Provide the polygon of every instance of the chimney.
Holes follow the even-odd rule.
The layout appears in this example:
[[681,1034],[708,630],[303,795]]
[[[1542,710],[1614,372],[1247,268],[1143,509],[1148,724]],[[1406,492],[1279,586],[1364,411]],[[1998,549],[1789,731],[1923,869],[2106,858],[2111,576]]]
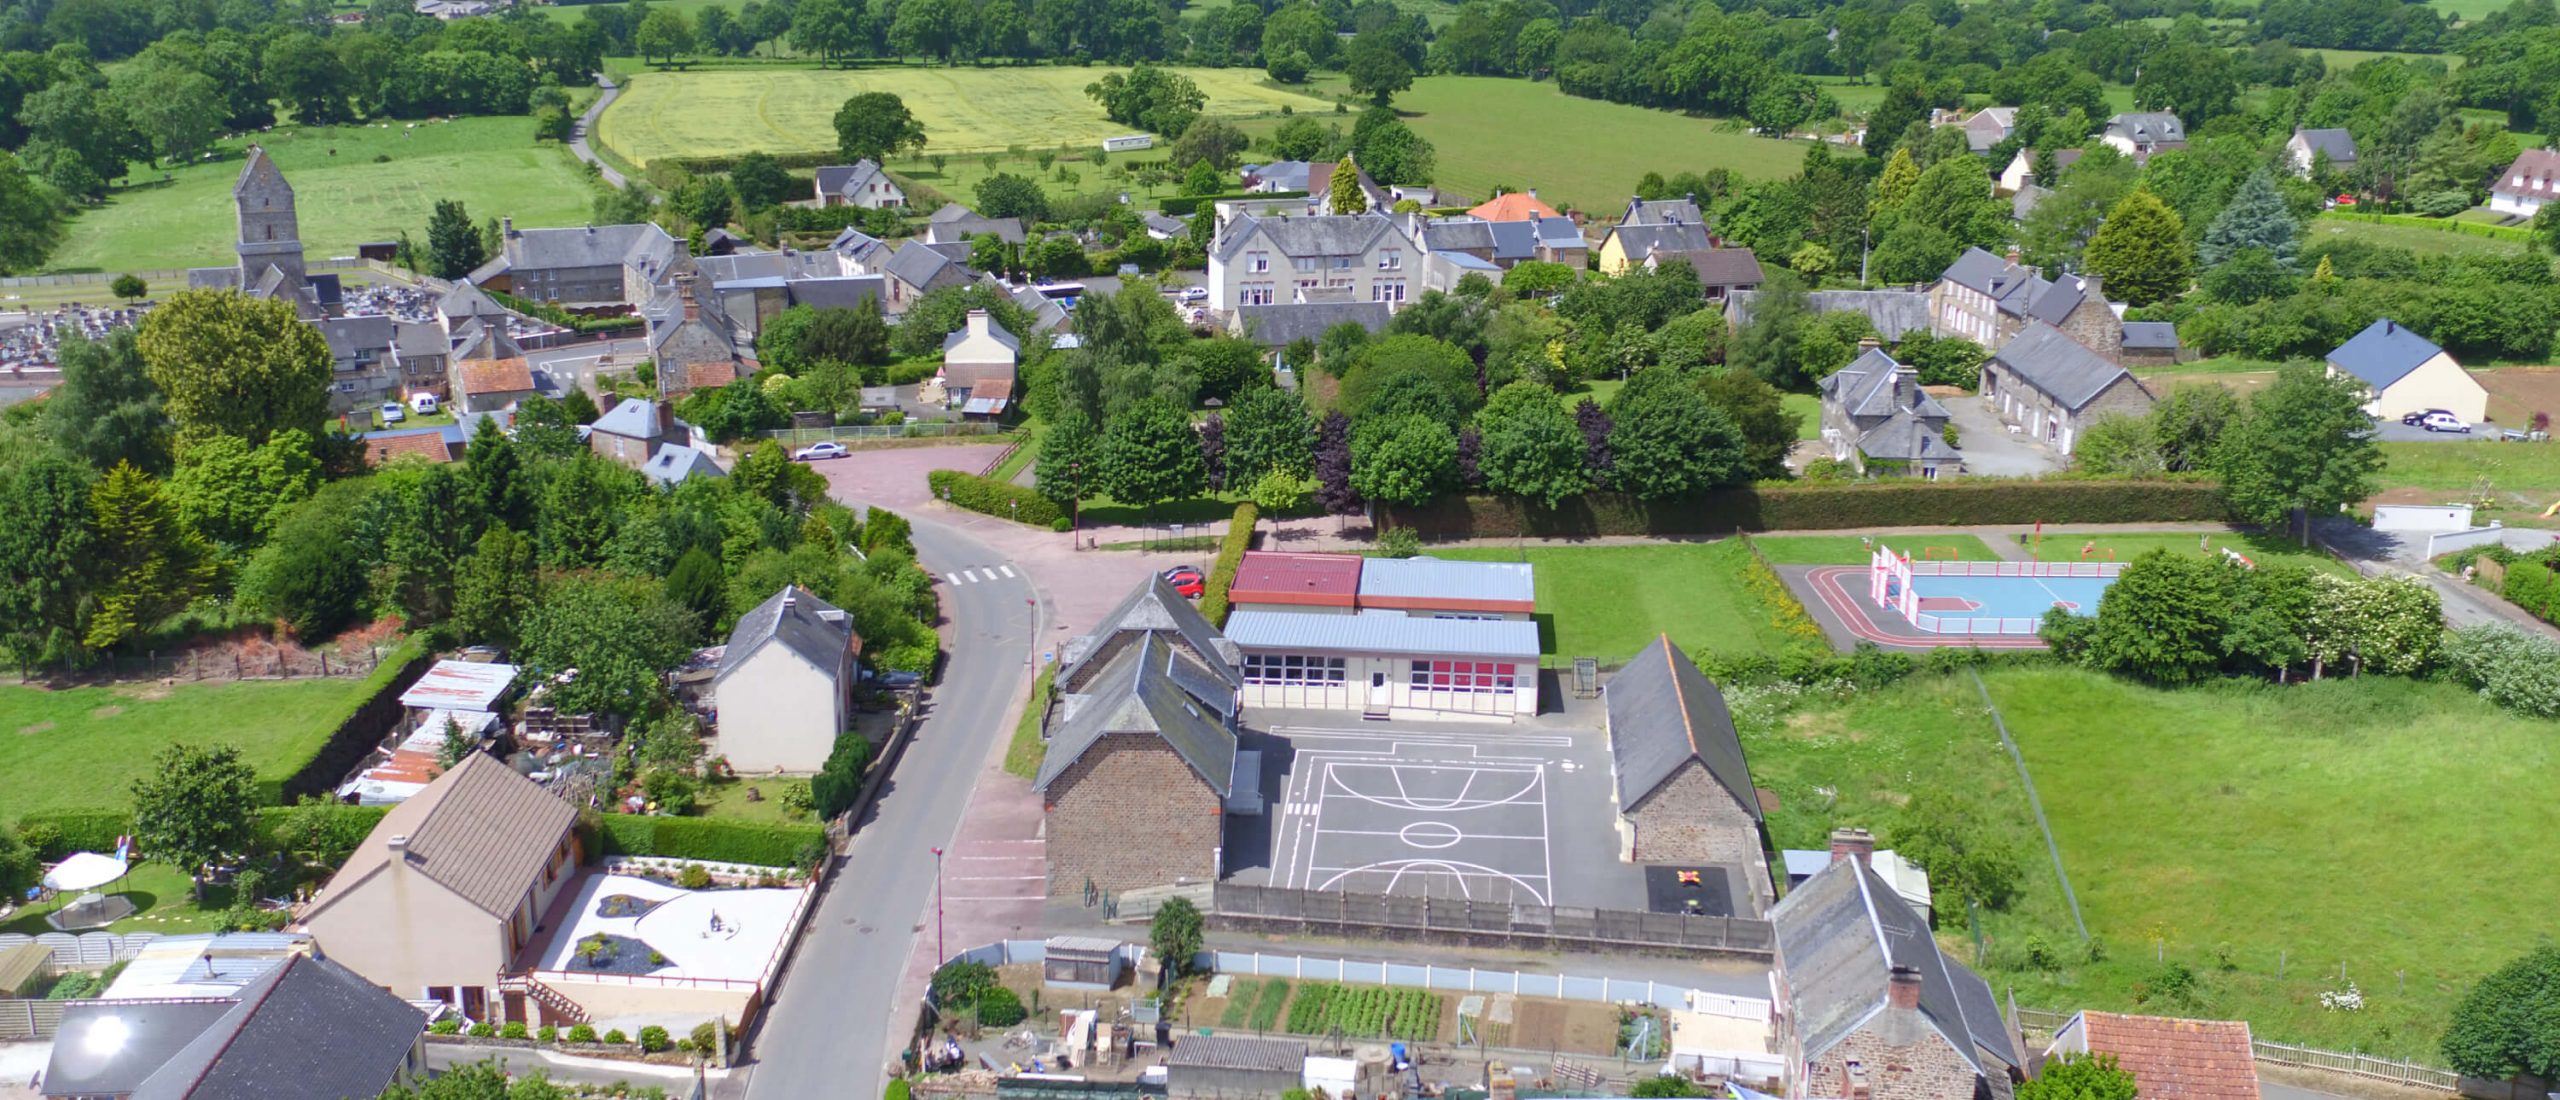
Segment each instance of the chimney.
[[2022,254],[2020,248],[2012,243],[2006,250],[2005,257],[2007,264],[2012,267],[2018,267],[2022,261]]
[[694,277],[688,273],[675,276],[674,281],[682,302],[684,320],[689,322],[697,320],[699,316],[699,305],[694,286]]
[[396,855],[405,854],[410,838],[407,834],[396,834],[389,837],[386,842],[387,849]]
[[1896,1010],[1914,1010],[1918,1008],[1923,979],[1918,969],[1908,966],[1896,965],[1891,968],[1889,979],[1888,1006]]
[[990,313],[983,309],[971,309],[966,316],[966,330],[972,336],[987,336],[990,332]]
[[675,422],[672,411],[672,402],[662,399],[653,403],[654,418],[658,434],[662,436],[670,436],[675,434]]
[[[1916,407],[1917,372],[1915,368],[1906,365],[1895,368],[1892,378],[1892,395],[1895,409],[1907,409]],[[1868,851],[1872,852],[1872,838],[1866,841]]]
[[1857,828],[1840,828],[1833,831],[1830,838],[1830,848],[1833,864],[1852,857],[1864,864],[1872,865],[1872,856],[1875,849],[1874,838],[1868,830]]
[[501,221],[502,227],[502,236],[512,238],[519,236],[513,227],[511,215],[502,215]]
[[1871,337],[1858,340],[1858,347],[1861,353],[1880,349],[1880,340]]

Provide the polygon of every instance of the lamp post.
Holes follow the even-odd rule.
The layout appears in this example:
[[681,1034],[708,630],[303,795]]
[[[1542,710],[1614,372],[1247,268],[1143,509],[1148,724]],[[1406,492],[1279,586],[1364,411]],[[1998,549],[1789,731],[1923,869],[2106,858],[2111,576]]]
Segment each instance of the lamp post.
[[1075,535],[1080,533],[1080,507],[1083,488],[1081,481],[1081,461],[1070,461],[1070,479],[1073,484],[1074,495],[1071,504],[1072,515],[1071,522],[1071,550],[1075,545]]
[[943,867],[944,849],[934,846],[931,850],[936,860],[936,887],[935,892],[936,914],[937,950],[935,963],[937,970],[948,958],[944,942],[943,900],[944,896]]

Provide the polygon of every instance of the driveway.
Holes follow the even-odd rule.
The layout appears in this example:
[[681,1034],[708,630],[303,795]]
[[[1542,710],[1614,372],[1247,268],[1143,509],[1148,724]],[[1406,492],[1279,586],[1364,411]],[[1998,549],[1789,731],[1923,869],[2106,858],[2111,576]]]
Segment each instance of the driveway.
[[2396,419],[2376,421],[2377,439],[2386,442],[2435,442],[2440,443],[2483,442],[2496,440],[2499,426],[2492,422],[2483,421],[2472,424],[2473,431],[2469,433],[2432,432],[2420,427],[2402,424]]
[[1951,421],[1957,429],[1966,473],[1978,477],[2035,477],[2061,470],[2066,462],[2044,446],[2026,438],[2023,433],[2012,434],[1980,397],[1969,395],[1942,396],[1939,401],[1950,410]]
[[[2425,560],[2427,537],[2424,533],[2379,532],[2344,517],[2321,517],[2313,522],[2314,539],[2342,555],[2364,576],[2412,576],[2438,591],[2446,624],[2457,629],[2489,622],[2504,622],[2560,641],[2560,631],[2503,600],[2443,573]],[[2547,532],[2517,529],[2517,537],[2529,539],[2545,536]]]

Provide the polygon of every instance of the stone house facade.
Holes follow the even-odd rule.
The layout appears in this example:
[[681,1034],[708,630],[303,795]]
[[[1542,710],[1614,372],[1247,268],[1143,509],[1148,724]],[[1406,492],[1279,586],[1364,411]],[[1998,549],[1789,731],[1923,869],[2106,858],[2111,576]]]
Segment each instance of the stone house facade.
[[1395,309],[1420,292],[1423,273],[1420,252],[1388,216],[1374,212],[1350,216],[1263,217],[1242,213],[1223,226],[1209,256],[1208,307],[1227,315],[1242,307],[1305,302],[1382,302]]
[[1090,746],[1044,790],[1050,897],[1080,894],[1087,882],[1105,892],[1170,884],[1212,882],[1219,876],[1223,826],[1223,796],[1211,788],[1178,753],[1150,733],[1110,734]]
[[1680,648],[1661,636],[1604,685],[1604,719],[1618,799],[1621,858],[1640,863],[1704,864],[1724,867],[1732,880],[1735,916],[1759,916],[1774,897],[1761,809],[1744,753],[1720,690]]
[[2080,434],[2096,419],[2113,414],[2142,416],[2155,403],[2155,395],[2123,367],[2050,325],[2035,323],[2003,347],[1982,368],[1980,392],[2006,422],[2019,425],[2026,434],[2069,456]]

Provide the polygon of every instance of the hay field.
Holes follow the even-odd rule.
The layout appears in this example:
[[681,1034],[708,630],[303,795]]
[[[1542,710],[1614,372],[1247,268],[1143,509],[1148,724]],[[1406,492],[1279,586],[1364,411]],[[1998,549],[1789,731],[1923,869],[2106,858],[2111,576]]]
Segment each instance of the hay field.
[[[635,75],[626,91],[600,120],[598,138],[625,158],[640,164],[667,157],[826,151],[836,146],[832,117],[846,98],[865,91],[895,92],[926,126],[929,153],[960,154],[1025,147],[1085,146],[1133,128],[1108,120],[1083,88],[1112,70],[1106,67],[923,68],[902,66],[851,71],[803,69],[654,72]],[[1277,114],[1285,105],[1299,111],[1330,111],[1331,103],[1265,85],[1259,69],[1183,69],[1207,94],[1207,113],[1235,119]]]

